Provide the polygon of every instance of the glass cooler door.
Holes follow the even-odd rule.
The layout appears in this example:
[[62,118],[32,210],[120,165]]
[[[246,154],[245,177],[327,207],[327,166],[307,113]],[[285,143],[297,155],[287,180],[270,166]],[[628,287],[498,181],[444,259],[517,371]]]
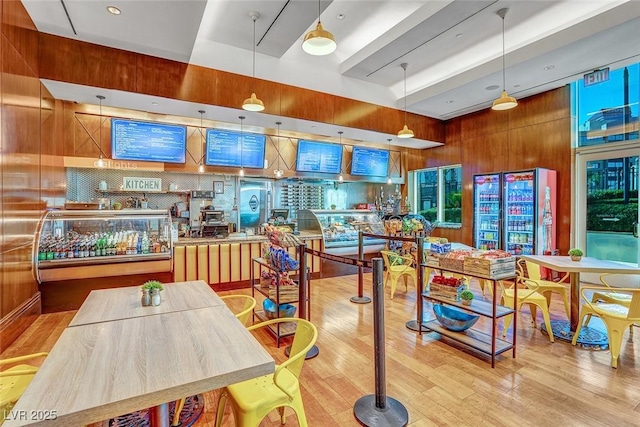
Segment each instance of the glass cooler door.
[[526,255],[535,253],[535,243],[534,238],[536,227],[536,214],[535,203],[536,199],[535,190],[535,170],[519,172],[509,172],[504,174],[504,190],[503,194],[504,204],[503,208],[504,216],[503,222],[505,241],[505,250],[514,255]]
[[497,173],[496,174],[480,175],[474,175],[474,194],[473,198],[474,204],[474,247],[487,250],[500,248],[500,217],[501,195],[501,174]]

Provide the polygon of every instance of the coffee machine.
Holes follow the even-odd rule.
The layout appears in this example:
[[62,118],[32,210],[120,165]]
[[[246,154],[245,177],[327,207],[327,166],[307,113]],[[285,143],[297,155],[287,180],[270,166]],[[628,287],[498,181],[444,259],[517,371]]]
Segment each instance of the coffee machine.
[[225,220],[224,215],[224,211],[214,209],[212,205],[202,210],[201,212],[200,233],[201,237],[227,237],[229,233],[229,224]]
[[202,218],[201,211],[208,207],[212,207],[215,195],[213,190],[193,190],[190,192],[189,211],[189,225],[193,235],[198,234],[201,227],[201,222]]

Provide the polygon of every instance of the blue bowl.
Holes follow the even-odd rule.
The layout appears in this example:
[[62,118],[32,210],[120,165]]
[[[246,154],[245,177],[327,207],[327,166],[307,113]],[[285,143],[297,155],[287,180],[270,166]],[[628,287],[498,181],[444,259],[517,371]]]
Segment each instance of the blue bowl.
[[[265,314],[268,319],[274,319],[278,317],[277,309],[276,305],[271,299],[266,299],[262,301]],[[289,304],[280,304],[279,309],[279,318],[288,317],[293,317],[296,311],[296,306]]]
[[458,332],[465,331],[476,323],[480,316],[468,313],[451,307],[438,304],[433,304],[433,310],[437,319],[443,327],[449,330]]

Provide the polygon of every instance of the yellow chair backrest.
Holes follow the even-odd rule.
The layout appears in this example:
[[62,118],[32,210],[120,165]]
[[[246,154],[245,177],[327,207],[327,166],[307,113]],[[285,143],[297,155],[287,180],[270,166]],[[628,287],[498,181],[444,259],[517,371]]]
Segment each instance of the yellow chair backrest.
[[257,303],[254,297],[247,295],[239,294],[237,295],[229,295],[221,296],[221,299],[225,301],[229,308],[243,325],[247,325],[246,324],[251,314]]
[[633,294],[627,318],[630,320],[636,321],[640,320],[640,289],[634,288],[627,288],[627,290],[632,290]]

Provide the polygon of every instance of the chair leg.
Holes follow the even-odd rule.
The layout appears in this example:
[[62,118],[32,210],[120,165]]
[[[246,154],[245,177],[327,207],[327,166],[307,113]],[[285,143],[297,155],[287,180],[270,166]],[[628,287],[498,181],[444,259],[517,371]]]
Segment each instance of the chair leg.
[[591,314],[584,314],[581,311],[578,324],[572,340],[572,345],[576,346],[578,337],[582,328],[583,322],[586,316],[587,316],[591,317]]
[[397,282],[398,278],[392,276],[391,279],[391,295],[390,299],[393,299],[394,297],[395,291],[397,286]]
[[[534,328],[537,328],[537,306],[534,304],[530,303],[529,306],[532,319],[532,323]],[[543,312],[544,314],[544,309]]]
[[300,427],[308,427],[305,410],[303,404],[301,395],[298,393],[294,398],[292,403],[291,401],[291,406],[295,413],[298,419],[298,423]]
[[626,327],[619,329],[610,324],[610,321],[606,323],[609,342],[609,346],[611,354],[611,368],[617,368],[617,365],[621,347],[622,343],[622,335]]
[[277,409],[281,419],[281,423],[282,425],[286,424],[286,422],[285,407],[283,406]]
[[222,420],[224,415],[225,405],[226,407],[227,393],[226,389],[222,390],[219,398],[216,414],[214,427],[218,427],[222,425]]
[[566,289],[561,292],[565,309],[566,315],[567,315],[567,319],[569,319],[571,318],[570,311],[570,306]]
[[176,401],[175,406],[174,416],[172,424],[171,423],[172,427],[175,427],[180,425],[180,415],[184,406],[186,399],[187,398],[183,398],[178,401]]
[[[512,316],[515,315],[517,310],[514,310],[514,314],[512,314],[505,316],[503,326],[503,337],[505,337],[507,333],[507,329],[509,328],[511,324],[513,319]],[[507,307],[513,307],[513,302],[512,300],[507,298],[503,298],[503,304]],[[515,330],[514,333],[515,335]]]
[[549,313],[548,309],[546,310],[543,308],[541,308],[545,324],[549,338],[550,342],[554,343],[554,337],[550,322]]

